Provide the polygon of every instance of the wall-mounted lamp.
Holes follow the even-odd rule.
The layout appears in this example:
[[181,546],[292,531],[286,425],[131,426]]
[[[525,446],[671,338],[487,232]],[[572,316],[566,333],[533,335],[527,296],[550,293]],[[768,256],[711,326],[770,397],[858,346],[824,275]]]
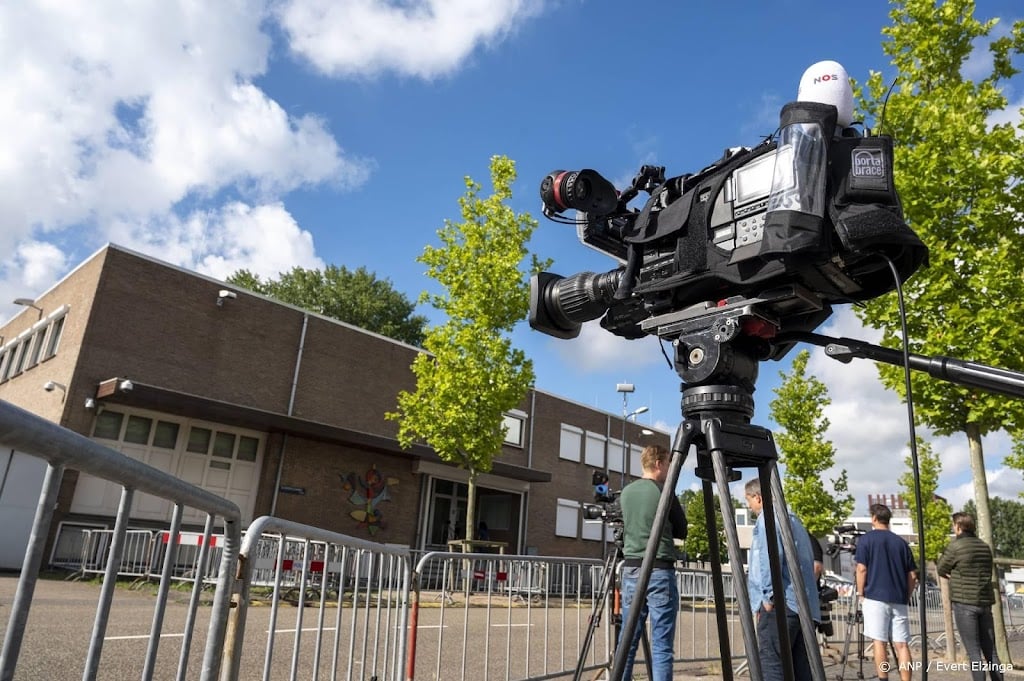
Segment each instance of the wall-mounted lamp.
[[97,404],[94,398],[89,397],[85,399],[84,405],[86,409],[96,409]]
[[232,300],[237,298],[237,293],[226,289],[223,289],[218,292],[217,304],[219,307],[223,306],[225,300],[228,299],[232,299]]
[[123,392],[129,392],[133,390],[134,386],[131,380],[127,379],[122,379],[118,385],[118,389]]
[[67,388],[64,384],[50,380],[52,381],[46,381],[43,385],[43,389],[48,392],[52,392],[56,389],[62,391],[62,403],[66,397],[67,392]]
[[39,319],[41,319],[43,314],[43,309],[35,304],[35,300],[27,298],[16,298],[13,302],[14,304],[33,308],[38,311]]

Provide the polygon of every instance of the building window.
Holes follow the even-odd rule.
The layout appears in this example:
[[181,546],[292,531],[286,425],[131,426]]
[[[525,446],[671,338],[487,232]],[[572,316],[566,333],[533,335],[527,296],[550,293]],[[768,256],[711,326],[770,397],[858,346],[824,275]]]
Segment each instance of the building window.
[[45,349],[42,359],[45,360],[54,356],[57,352],[62,335],[63,328],[65,323],[66,315],[55,318],[50,324]]
[[124,418],[124,414],[114,411],[108,410],[104,410],[96,416],[93,432],[93,438],[116,440],[120,439],[121,428]]
[[579,536],[579,501],[558,498],[557,503],[555,532],[556,536],[576,538]]
[[178,435],[180,428],[179,424],[170,422],[158,421],[154,435],[153,442],[153,446],[162,448],[171,449],[176,448]]
[[581,458],[581,453],[583,430],[565,423],[561,424],[559,458],[571,461],[579,462]]
[[35,333],[32,337],[31,348],[25,369],[33,367],[39,363],[46,331],[45,326],[37,331]]
[[30,336],[21,341],[16,347],[11,369],[9,373],[12,377],[21,373],[24,367],[27,357],[31,340]]
[[8,370],[12,360],[13,350],[9,348],[6,348],[0,351],[0,382],[8,380]]
[[504,443],[510,445],[518,447],[522,447],[524,442],[524,436],[525,414],[515,413],[510,414],[505,414],[503,420],[503,426],[505,430],[505,434]]
[[605,467],[605,454],[606,438],[602,435],[595,433],[587,432],[586,437],[585,460],[586,465],[602,469]]

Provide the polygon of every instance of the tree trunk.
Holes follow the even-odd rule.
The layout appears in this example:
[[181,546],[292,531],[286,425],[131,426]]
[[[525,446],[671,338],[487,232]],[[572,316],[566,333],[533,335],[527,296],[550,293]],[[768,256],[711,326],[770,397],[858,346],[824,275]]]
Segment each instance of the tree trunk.
[[466,530],[465,539],[469,541],[476,538],[476,525],[474,521],[476,501],[476,482],[478,473],[474,467],[468,467],[469,476],[467,486],[466,525]]
[[[970,460],[977,513],[978,536],[992,548],[994,553],[995,545],[993,538],[987,481],[984,463],[982,439],[979,427],[974,423],[968,423],[966,429],[970,453]],[[1002,596],[994,563],[993,565],[993,587],[996,591],[993,610],[996,650],[1002,664],[1012,664],[1007,639],[1002,604]]]
[[949,587],[949,580],[945,578],[939,577],[937,581],[939,585],[943,615],[943,621],[946,644],[946,659],[952,662],[956,661],[957,657],[952,610],[952,606]]

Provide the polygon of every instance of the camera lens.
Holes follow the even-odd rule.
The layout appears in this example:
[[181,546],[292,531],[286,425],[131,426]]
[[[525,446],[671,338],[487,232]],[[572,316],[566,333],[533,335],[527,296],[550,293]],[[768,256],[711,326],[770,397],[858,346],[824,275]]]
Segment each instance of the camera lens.
[[530,327],[560,338],[576,338],[583,322],[598,318],[608,310],[623,273],[622,269],[599,274],[584,272],[568,277],[561,277],[544,271],[531,277],[530,302]]

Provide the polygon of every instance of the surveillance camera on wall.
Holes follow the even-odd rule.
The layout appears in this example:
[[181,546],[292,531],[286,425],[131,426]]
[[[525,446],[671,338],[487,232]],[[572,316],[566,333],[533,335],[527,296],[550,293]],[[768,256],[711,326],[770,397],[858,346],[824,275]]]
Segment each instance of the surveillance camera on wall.
[[224,300],[227,299],[237,299],[237,294],[236,292],[224,289],[221,289],[218,293],[217,306],[223,306]]
[[44,383],[43,387],[45,391],[50,392],[54,391],[56,387],[56,383],[53,381],[48,381]]
[[134,386],[132,382],[128,379],[125,379],[120,382],[118,386],[120,391],[127,392],[133,390]]

